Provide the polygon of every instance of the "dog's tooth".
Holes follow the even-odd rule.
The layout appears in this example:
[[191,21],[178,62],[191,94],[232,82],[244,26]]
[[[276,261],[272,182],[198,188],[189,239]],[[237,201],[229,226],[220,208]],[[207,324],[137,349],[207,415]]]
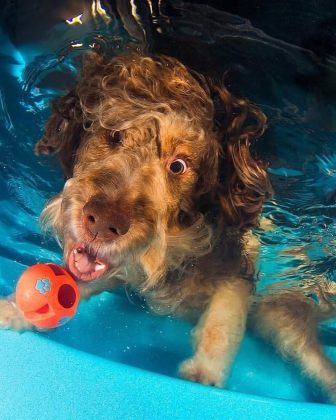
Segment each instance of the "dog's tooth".
[[103,264],[96,263],[95,267],[95,271],[97,271],[105,268],[105,265]]
[[73,250],[74,258],[75,262],[79,262],[83,257],[84,254],[82,253],[81,249],[75,249]]

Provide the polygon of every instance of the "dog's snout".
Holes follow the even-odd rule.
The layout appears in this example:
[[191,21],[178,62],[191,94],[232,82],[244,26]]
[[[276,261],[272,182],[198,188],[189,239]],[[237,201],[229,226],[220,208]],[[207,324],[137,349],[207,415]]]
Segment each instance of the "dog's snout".
[[130,225],[129,209],[125,208],[121,202],[109,200],[107,196],[100,194],[91,198],[83,207],[84,223],[85,228],[94,236],[104,239],[116,239],[121,236],[126,234],[128,232]]

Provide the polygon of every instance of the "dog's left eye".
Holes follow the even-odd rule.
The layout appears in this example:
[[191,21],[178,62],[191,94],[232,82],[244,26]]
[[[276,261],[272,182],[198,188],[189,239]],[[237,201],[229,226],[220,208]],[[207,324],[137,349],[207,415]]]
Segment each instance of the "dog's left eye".
[[169,166],[169,170],[174,174],[178,174],[178,175],[182,174],[187,170],[187,166],[186,162],[182,159],[177,159],[172,162],[171,162]]
[[122,137],[121,132],[116,130],[117,131],[109,131],[107,136],[110,143],[114,145],[119,144],[122,142]]

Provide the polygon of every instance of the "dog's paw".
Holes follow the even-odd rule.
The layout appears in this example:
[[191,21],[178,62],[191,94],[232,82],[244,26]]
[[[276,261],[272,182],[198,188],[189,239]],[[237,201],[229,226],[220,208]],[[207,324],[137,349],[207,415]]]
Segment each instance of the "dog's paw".
[[223,387],[223,374],[217,363],[216,364],[209,360],[205,358],[195,356],[182,363],[179,370],[181,376],[191,381],[213,386],[219,387]]
[[0,299],[0,329],[10,329],[14,330],[19,331],[31,330],[33,328],[32,324],[27,321],[19,310],[16,306],[15,303],[10,300],[4,299]]

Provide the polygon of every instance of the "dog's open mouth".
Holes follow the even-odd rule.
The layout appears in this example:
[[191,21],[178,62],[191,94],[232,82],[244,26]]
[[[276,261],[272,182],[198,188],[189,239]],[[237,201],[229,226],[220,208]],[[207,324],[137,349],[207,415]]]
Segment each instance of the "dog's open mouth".
[[99,258],[91,252],[86,247],[81,244],[76,244],[69,253],[68,258],[68,268],[70,272],[75,278],[76,280],[85,281],[93,281],[100,277],[110,268],[108,263]]

